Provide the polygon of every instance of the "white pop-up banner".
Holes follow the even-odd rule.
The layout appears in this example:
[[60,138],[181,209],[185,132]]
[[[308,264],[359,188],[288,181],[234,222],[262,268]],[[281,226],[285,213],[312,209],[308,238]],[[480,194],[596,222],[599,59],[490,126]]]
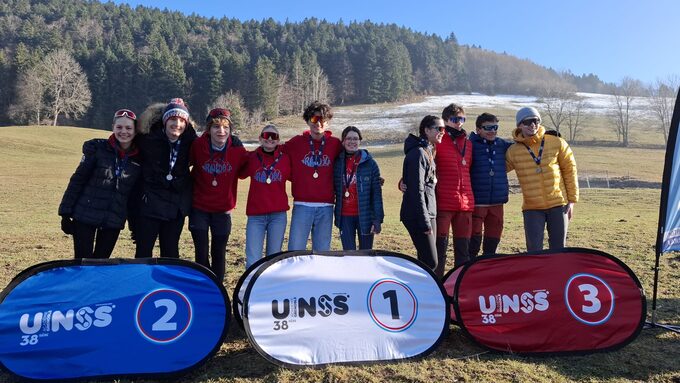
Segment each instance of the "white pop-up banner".
[[303,366],[315,366],[334,363],[355,363],[398,360],[426,355],[436,347],[448,330],[449,319],[447,299],[442,285],[427,267],[413,258],[394,253],[374,251],[336,252],[311,253],[298,251],[277,256],[259,265],[247,284],[242,305],[242,313],[245,329],[252,344],[263,356],[274,363],[290,367]]

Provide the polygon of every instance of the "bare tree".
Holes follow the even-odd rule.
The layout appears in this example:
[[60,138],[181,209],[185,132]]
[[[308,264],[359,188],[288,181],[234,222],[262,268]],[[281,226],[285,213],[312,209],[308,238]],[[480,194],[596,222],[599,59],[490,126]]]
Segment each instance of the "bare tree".
[[577,137],[581,127],[581,123],[583,115],[583,110],[585,105],[585,101],[580,97],[576,96],[570,100],[566,107],[566,117],[564,122],[566,123],[569,133],[568,137],[568,141],[571,142],[575,141]]
[[41,72],[44,81],[45,95],[50,116],[53,121],[53,125],[56,126],[59,115],[76,118],[84,114],[90,106],[91,100],[91,93],[87,81],[87,77],[83,72],[81,67],[67,51],[63,50],[58,50],[47,55],[44,59],[38,66]]
[[567,119],[569,106],[576,97],[573,89],[563,85],[554,85],[543,90],[539,101],[543,106],[545,113],[555,129],[559,132],[562,123]]
[[621,142],[622,146],[627,147],[629,143],[630,115],[632,107],[635,101],[637,93],[638,95],[642,87],[640,82],[629,77],[624,77],[619,86],[618,86],[613,89],[613,94],[614,98],[613,105],[614,110],[613,115],[615,122],[615,133],[616,131],[618,141]]
[[650,100],[651,111],[659,123],[659,129],[663,132],[664,140],[667,144],[669,130],[674,106],[675,97],[680,86],[680,77],[676,76],[670,76],[664,80],[658,79],[655,84],[649,87],[648,89]]
[[23,123],[40,125],[43,116],[44,106],[43,98],[44,96],[44,83],[39,68],[35,67],[21,74],[17,82],[17,104],[12,104],[9,108],[9,116],[14,120]]

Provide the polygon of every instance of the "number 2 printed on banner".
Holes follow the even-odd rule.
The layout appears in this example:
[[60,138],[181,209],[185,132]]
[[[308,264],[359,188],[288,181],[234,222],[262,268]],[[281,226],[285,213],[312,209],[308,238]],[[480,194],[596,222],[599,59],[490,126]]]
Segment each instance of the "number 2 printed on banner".
[[160,289],[151,292],[142,298],[137,307],[136,314],[136,325],[139,332],[146,339],[154,343],[167,343],[175,341],[184,335],[190,327],[193,317],[193,308],[187,296],[179,291],[168,289]]
[[167,308],[165,314],[160,317],[152,326],[152,331],[175,331],[178,325],[174,322],[169,321],[174,317],[177,310],[177,306],[175,302],[169,299],[161,299],[154,302],[155,308],[163,307]]

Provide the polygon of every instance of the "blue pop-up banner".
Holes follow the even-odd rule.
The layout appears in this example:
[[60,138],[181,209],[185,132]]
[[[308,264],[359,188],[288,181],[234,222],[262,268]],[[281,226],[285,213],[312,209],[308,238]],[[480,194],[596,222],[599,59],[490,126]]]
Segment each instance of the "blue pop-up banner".
[[88,260],[55,261],[34,266],[19,274],[0,295],[0,363],[11,372],[21,377],[40,380],[57,380],[100,377],[145,376],[165,376],[183,373],[199,365],[217,352],[227,333],[230,315],[228,298],[224,288],[208,270],[192,262],[170,259],[126,260],[113,259],[100,261]]

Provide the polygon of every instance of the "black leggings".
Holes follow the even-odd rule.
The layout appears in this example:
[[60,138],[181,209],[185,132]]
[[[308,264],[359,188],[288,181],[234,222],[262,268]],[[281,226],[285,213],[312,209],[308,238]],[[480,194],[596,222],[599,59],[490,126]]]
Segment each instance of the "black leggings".
[[[226,247],[232,226],[231,215],[226,213],[209,213],[194,209],[191,214],[190,218],[189,227],[195,247],[195,258],[196,262],[208,268],[217,276],[218,280],[222,281],[225,275]],[[210,231],[210,243],[209,245],[208,233]]]
[[179,217],[172,220],[166,221],[148,217],[140,216],[137,223],[135,232],[136,248],[135,258],[151,258],[156,240],[158,237],[160,246],[160,256],[170,258],[179,258],[179,241],[184,224],[184,217]]
[[403,223],[410,235],[417,252],[417,258],[424,263],[434,271],[437,267],[438,261],[435,238],[436,228],[436,219],[432,218],[430,222],[432,229],[430,234],[425,234],[421,227],[414,222],[410,221],[404,221]]
[[[104,259],[110,257],[118,238],[120,231],[119,229],[111,229],[99,228],[74,220],[74,230],[73,234],[74,246],[74,254],[76,259],[85,258],[99,258]],[[96,245],[95,243],[96,236]]]

